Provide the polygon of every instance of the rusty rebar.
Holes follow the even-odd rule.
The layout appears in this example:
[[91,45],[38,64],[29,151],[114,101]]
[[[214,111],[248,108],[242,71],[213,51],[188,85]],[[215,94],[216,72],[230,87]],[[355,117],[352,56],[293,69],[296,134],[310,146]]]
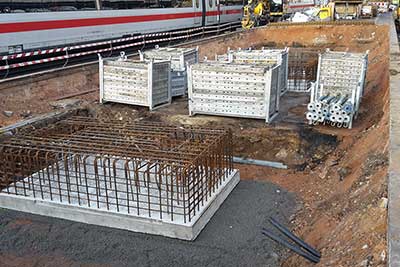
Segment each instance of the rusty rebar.
[[313,50],[302,48],[294,48],[290,50],[288,69],[288,78],[291,82],[291,86],[300,89],[308,89],[306,88],[302,88],[304,85],[309,86],[311,82],[315,82],[316,78],[318,63],[318,50]]
[[103,121],[88,117],[73,117],[30,132],[22,132],[18,135],[4,140],[0,145],[0,161],[4,164],[0,165],[0,190],[5,193],[82,206],[162,219],[179,220],[190,222],[233,170],[232,155],[232,132],[221,129],[210,129],[198,127],[182,127],[163,125],[155,123],[127,123],[119,121]]

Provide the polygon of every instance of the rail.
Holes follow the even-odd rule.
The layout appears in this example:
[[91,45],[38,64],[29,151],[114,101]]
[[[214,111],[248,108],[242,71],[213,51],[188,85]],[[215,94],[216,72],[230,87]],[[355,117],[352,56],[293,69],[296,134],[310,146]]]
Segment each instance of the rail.
[[183,30],[158,33],[152,33],[104,41],[85,44],[53,48],[45,50],[39,50],[9,55],[0,56],[0,72],[5,72],[2,76],[3,79],[7,78],[11,70],[25,68],[32,66],[53,62],[65,61],[64,67],[68,64],[70,59],[74,59],[106,52],[111,53],[125,49],[131,49],[136,48],[141,49],[150,44],[158,44],[168,42],[170,43],[181,40],[186,40],[198,37],[213,34],[217,35],[223,32],[235,30],[240,25],[240,21],[236,22],[222,24],[210,26],[205,26]]

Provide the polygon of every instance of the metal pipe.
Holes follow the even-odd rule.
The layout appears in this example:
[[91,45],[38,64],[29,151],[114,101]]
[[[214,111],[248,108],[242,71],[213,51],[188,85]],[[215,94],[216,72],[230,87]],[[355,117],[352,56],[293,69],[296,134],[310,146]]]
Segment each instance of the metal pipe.
[[321,255],[319,251],[312,247],[297,236],[295,235],[288,229],[283,225],[278,222],[275,218],[271,217],[270,217],[269,221],[279,230],[285,235],[291,239],[296,243],[315,256],[319,258],[321,257]]
[[313,113],[309,112],[306,113],[306,117],[308,120],[312,120],[313,116]]
[[250,159],[239,157],[233,157],[233,161],[234,163],[245,164],[259,165],[262,166],[275,168],[282,169],[288,169],[288,166],[282,163],[278,162],[267,161],[254,159]]
[[305,258],[314,263],[318,263],[320,260],[319,258],[302,250],[301,248],[292,244],[276,235],[270,231],[264,228],[263,227],[262,234],[270,238],[280,244],[291,250],[301,256]]
[[308,104],[307,107],[308,110],[314,110],[315,108],[315,106],[313,102],[312,102]]

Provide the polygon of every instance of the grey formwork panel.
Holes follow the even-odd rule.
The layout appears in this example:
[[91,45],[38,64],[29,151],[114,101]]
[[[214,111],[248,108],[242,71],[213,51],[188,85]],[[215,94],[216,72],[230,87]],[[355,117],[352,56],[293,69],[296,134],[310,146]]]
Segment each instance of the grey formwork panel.
[[279,65],[279,87],[282,94],[286,93],[288,89],[288,68],[289,50],[288,48],[282,49],[264,49],[259,50],[229,50],[225,57],[225,55],[216,55],[216,60],[221,61],[226,61],[239,63],[260,64],[275,64]]
[[249,118],[264,119],[267,123],[271,122],[278,113],[280,96],[279,85],[279,71],[278,66],[274,64],[269,66],[232,63],[210,62],[205,62],[190,66],[188,71],[189,85],[189,115],[200,114],[217,115]]
[[169,61],[165,61],[155,62],[151,61],[147,62],[136,61],[119,58],[99,58],[100,99],[100,103],[109,102],[113,102],[120,103],[143,106],[147,106],[151,110],[163,104],[169,104],[171,101],[171,95],[170,80],[171,78]]
[[187,75],[186,68],[187,64],[193,64],[198,62],[198,48],[167,48],[159,48],[142,52],[140,50],[140,58],[142,61],[151,59],[156,61],[163,60],[161,61],[168,60],[171,62],[171,90],[172,96],[179,96],[184,95],[187,91]]
[[187,71],[185,70],[183,71],[171,71],[171,91],[172,97],[184,95],[187,91]]

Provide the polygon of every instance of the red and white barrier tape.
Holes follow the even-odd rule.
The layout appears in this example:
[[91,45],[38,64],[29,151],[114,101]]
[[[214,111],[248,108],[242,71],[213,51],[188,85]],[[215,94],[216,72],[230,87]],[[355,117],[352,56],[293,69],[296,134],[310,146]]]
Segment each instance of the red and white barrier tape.
[[107,52],[114,50],[119,50],[131,47],[147,44],[188,38],[200,35],[204,33],[214,33],[224,29],[231,25],[231,23],[222,25],[204,27],[204,29],[218,28],[218,29],[205,32],[201,32],[189,34],[190,32],[194,32],[198,30],[202,30],[203,27],[188,30],[184,31],[179,31],[179,33],[187,33],[186,35],[150,40],[146,40],[146,37],[153,37],[165,35],[175,35],[176,32],[172,33],[152,34],[143,35],[139,37],[123,38],[119,40],[127,39],[132,40],[139,39],[143,39],[143,41],[112,47],[71,54],[68,48],[69,53],[65,55],[31,61],[18,63],[2,66],[0,66],[0,71],[5,70],[45,63],[72,58],[84,56],[92,54]]
[[[40,50],[28,52],[9,55],[0,56],[0,60],[10,60],[27,57],[57,53],[69,51],[79,49],[87,48],[96,46],[109,45],[117,43],[131,41],[141,39],[148,37],[154,37],[180,34],[185,33],[206,29],[229,26],[236,23],[228,23],[220,25],[193,28],[188,30],[182,30],[170,32],[154,33],[147,34],[117,39],[106,41],[92,43],[65,47],[59,48],[55,48],[44,50]],[[1,66],[0,69],[1,71]]]

